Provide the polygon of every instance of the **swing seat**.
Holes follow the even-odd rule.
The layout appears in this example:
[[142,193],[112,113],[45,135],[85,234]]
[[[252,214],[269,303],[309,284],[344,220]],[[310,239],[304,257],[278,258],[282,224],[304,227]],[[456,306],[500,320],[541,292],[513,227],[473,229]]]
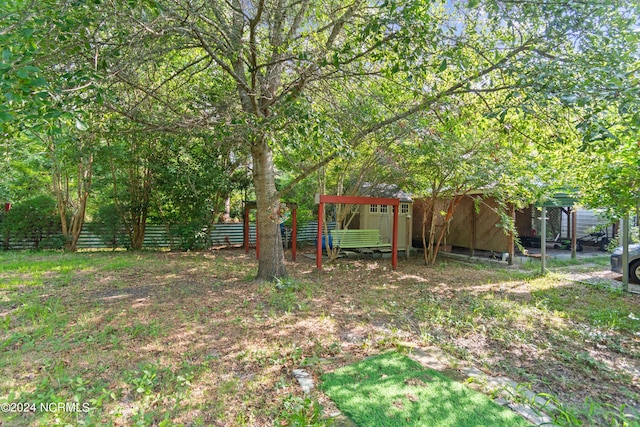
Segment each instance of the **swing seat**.
[[373,229],[341,229],[339,230],[331,230],[330,234],[332,238],[333,245],[345,249],[374,248],[386,248],[391,247],[391,243],[383,243],[378,229]]

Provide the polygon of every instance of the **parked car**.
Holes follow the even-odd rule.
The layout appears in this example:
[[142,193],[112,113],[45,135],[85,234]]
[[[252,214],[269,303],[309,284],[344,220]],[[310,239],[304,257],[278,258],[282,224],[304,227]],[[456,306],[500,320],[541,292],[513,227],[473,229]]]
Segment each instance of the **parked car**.
[[[631,244],[629,247],[629,282],[637,284],[640,284],[640,244]],[[622,255],[623,251],[622,247],[617,247],[613,252],[611,256],[611,270],[618,273],[622,274]]]

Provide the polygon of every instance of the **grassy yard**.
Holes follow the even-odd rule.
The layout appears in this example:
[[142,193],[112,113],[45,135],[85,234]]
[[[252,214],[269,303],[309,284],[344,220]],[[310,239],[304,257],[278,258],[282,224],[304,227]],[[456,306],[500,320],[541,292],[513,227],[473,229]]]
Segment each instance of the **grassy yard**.
[[[312,261],[300,256],[300,262],[288,264],[290,278],[275,284],[252,283],[257,266],[255,259],[238,250],[201,253],[0,253],[0,402],[27,413],[1,413],[3,425],[235,425],[303,425],[316,421],[322,426],[320,404],[330,411],[333,405],[318,388],[305,399],[290,372],[304,365],[317,379],[324,373],[410,343],[441,348],[463,364],[471,364],[491,374],[507,376],[556,401],[559,407],[558,422],[563,425],[639,425],[625,414],[639,414],[640,402],[640,296],[591,285],[576,284],[565,279],[562,273],[574,269],[606,269],[605,257],[587,266],[568,264],[552,266],[551,274],[539,278],[535,270],[467,265],[450,261],[426,268],[419,259],[401,260],[397,273],[390,270],[390,260],[348,260],[329,265],[318,274]],[[78,406],[59,410],[54,404],[77,402]]]

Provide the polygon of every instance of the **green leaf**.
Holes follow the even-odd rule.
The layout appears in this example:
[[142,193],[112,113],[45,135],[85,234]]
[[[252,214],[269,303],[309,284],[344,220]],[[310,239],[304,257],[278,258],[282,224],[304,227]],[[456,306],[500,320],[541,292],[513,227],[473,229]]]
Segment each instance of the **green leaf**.
[[438,72],[443,72],[447,67],[447,62],[446,57],[441,63],[438,69]]
[[568,104],[570,104],[574,103],[578,100],[578,96],[574,94],[565,94],[560,97],[562,101]]
[[25,79],[29,77],[29,71],[25,69],[25,67],[18,69],[16,73],[17,76],[22,79]]
[[40,72],[41,70],[37,67],[29,65],[23,67],[21,68],[29,72]]
[[34,34],[35,30],[32,28],[24,28],[21,32],[22,35],[25,39],[29,39]]
[[46,119],[55,118],[60,117],[61,113],[60,111],[54,110],[44,115],[43,118]]
[[81,131],[86,131],[88,128],[87,124],[78,118],[76,118],[76,123],[75,121],[76,127],[77,129]]
[[13,120],[14,118],[14,116],[9,113],[5,111],[0,111],[0,123],[8,122]]
[[337,52],[333,57],[333,63],[336,68],[340,68],[340,63],[339,58]]
[[36,87],[45,86],[47,82],[46,81],[43,77],[39,77],[35,79],[34,79],[29,82],[29,86]]

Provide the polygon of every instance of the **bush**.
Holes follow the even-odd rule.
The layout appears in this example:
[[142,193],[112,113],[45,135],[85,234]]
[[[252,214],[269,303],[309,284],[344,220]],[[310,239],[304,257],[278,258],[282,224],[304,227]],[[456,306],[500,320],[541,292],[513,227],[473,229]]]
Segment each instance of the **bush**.
[[110,204],[100,207],[94,216],[92,222],[87,224],[89,231],[95,234],[107,245],[112,248],[123,247],[130,247],[130,240],[126,235],[122,218],[115,204]]
[[172,249],[186,251],[195,251],[208,249],[211,245],[210,237],[204,228],[199,224],[191,223],[193,224],[177,225],[171,228],[171,241]]
[[18,239],[23,241],[37,250],[42,249],[61,249],[65,243],[61,233],[61,225],[60,220],[56,212],[56,201],[51,197],[44,195],[40,195],[17,203],[6,214],[2,223],[3,235],[10,238],[14,246]]

